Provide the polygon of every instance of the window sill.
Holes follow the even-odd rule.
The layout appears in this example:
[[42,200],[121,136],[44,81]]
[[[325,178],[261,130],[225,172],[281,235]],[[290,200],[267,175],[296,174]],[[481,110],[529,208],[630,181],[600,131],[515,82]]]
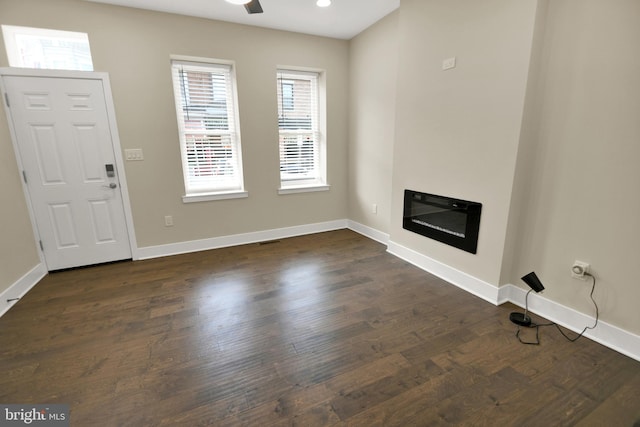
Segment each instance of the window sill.
[[298,186],[282,187],[278,189],[278,194],[282,195],[287,194],[300,193],[307,192],[311,192],[328,191],[331,187],[328,185],[308,185],[306,186]]
[[249,193],[246,191],[231,191],[229,192],[207,193],[200,194],[186,195],[182,196],[183,203],[192,203],[209,201],[230,199],[247,198]]

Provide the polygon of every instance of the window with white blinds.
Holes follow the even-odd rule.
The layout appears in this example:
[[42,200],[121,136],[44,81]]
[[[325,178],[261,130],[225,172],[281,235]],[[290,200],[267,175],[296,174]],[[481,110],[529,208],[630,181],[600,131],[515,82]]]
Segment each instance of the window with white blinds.
[[321,132],[320,121],[319,73],[302,71],[279,69],[277,73],[277,91],[279,135],[280,173],[282,188],[291,187],[321,185],[325,184],[324,149]]
[[236,95],[231,65],[172,60],[172,76],[177,112],[186,196],[192,196],[239,191],[243,191],[243,181],[238,119],[235,101]]

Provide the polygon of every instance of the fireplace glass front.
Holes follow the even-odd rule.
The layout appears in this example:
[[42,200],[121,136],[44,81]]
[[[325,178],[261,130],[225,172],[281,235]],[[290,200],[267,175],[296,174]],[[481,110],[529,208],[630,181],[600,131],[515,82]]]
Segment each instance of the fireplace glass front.
[[404,203],[403,228],[471,253],[476,253],[482,204],[448,197],[409,190],[405,190]]

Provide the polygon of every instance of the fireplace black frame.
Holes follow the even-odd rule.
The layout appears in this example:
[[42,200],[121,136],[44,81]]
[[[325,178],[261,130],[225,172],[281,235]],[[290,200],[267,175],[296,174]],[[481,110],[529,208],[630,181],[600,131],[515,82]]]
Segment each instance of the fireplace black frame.
[[[468,252],[475,254],[477,250],[478,238],[482,205],[481,203],[447,197],[405,189],[403,217],[403,228]],[[431,224],[421,218],[426,216],[440,214],[440,221],[455,220],[456,224],[457,230],[451,230],[435,224]],[[425,210],[432,212],[425,215],[418,215],[416,211]]]

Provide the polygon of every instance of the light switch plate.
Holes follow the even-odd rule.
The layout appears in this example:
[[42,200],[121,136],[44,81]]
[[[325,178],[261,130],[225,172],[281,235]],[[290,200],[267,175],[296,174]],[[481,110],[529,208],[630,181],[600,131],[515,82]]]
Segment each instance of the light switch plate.
[[144,160],[143,152],[142,149],[125,149],[125,159],[128,161],[140,161]]

